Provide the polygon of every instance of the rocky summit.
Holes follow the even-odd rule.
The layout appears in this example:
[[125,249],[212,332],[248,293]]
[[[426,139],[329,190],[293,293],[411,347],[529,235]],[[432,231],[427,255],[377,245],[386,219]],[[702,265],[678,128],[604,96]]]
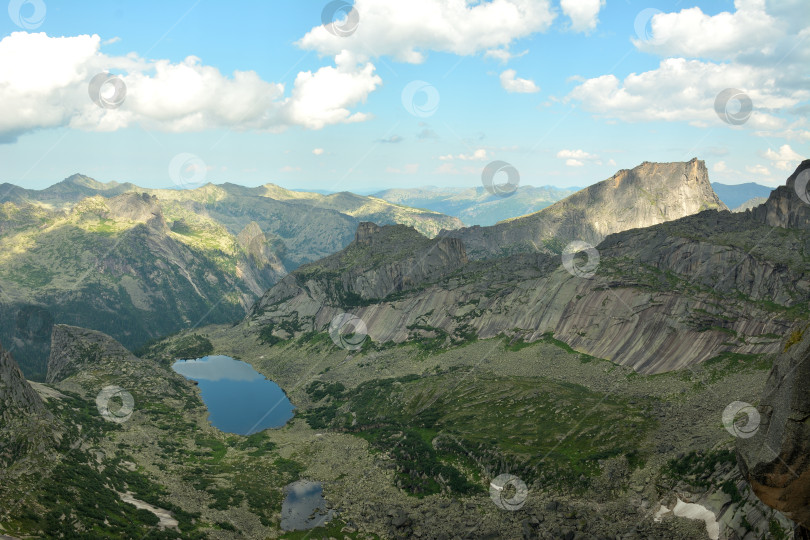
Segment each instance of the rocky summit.
[[577,239],[596,246],[609,234],[640,227],[646,227],[697,213],[708,209],[727,210],[725,206],[713,191],[704,162],[695,158],[688,162],[660,163],[646,162],[630,170],[621,170],[609,178],[579,191],[533,214],[515,218],[487,227],[471,227],[444,232],[446,236],[462,239],[472,260],[521,252],[553,251]]
[[[806,278],[807,267],[805,222],[791,218],[775,230],[772,206],[784,208],[788,215],[803,216],[807,205],[787,187],[774,191],[766,204],[744,214],[713,209],[657,225],[611,234],[595,247],[564,263],[565,254],[551,254],[546,250],[470,261],[464,238],[454,238],[458,245],[443,245],[440,240],[428,240],[412,230],[361,225],[354,243],[338,254],[298,269],[264,295],[244,323],[255,331],[266,326],[294,328],[295,332],[279,331],[285,337],[319,329],[347,309],[365,322],[369,335],[374,341],[400,343],[426,335],[443,335],[448,345],[470,331],[480,339],[505,334],[532,342],[549,333],[579,351],[631,367],[640,372],[655,373],[688,367],[725,352],[760,354],[777,352],[779,340],[806,311],[810,285]],[[767,234],[771,239],[767,246],[756,241]],[[691,169],[700,170],[699,162],[690,162]]]

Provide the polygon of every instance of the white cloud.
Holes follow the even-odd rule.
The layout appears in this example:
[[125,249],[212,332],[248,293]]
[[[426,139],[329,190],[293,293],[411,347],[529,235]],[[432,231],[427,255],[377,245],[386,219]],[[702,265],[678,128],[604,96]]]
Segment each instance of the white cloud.
[[356,0],[353,7],[359,13],[359,23],[354,33],[346,37],[335,36],[320,24],[312,29],[296,43],[304,49],[314,50],[323,55],[336,55],[345,50],[362,59],[387,55],[404,62],[421,64],[425,59],[425,52],[430,50],[465,55],[470,55],[482,51],[508,47],[513,41],[547,29],[555,17],[549,0],[494,0],[473,5],[465,0],[412,0],[408,2],[385,0]]
[[712,170],[716,172],[726,172],[728,169],[727,164],[723,161],[718,161],[713,165]]
[[312,150],[312,153],[317,156],[319,156],[323,154],[324,153],[324,149],[322,148],[316,148]]
[[482,148],[479,148],[469,154],[461,154],[455,155],[450,154],[439,156],[439,159],[443,161],[450,161],[456,159],[464,161],[482,161],[488,158],[489,154],[487,150]]
[[[374,72],[374,65],[356,63],[350,55],[337,55],[334,66],[322,67],[314,73],[307,71],[298,74],[290,96],[285,96],[284,85],[264,81],[253,71],[236,71],[230,78],[192,56],[177,64],[166,60],[145,60],[134,54],[121,57],[108,56],[100,53],[100,36],[50,37],[43,33],[32,34],[16,32],[0,40],[0,138],[0,142],[12,142],[21,134],[39,129],[64,126],[95,131],[112,131],[138,123],[149,129],[180,132],[219,128],[242,130],[278,130],[295,125],[317,130],[329,124],[361,121],[368,117],[362,113],[352,113],[348,108],[362,102],[382,81]],[[88,83],[93,76],[106,70],[119,75],[126,85],[126,99],[119,109],[104,109],[93,103],[88,95]]]
[[281,173],[282,172],[299,172],[302,170],[301,167],[295,166],[287,165],[280,168]]
[[752,166],[746,166],[745,169],[750,173],[759,175],[764,176],[770,176],[771,174],[769,170],[764,166],[760,164]]
[[627,121],[684,121],[703,126],[721,123],[714,108],[717,95],[727,88],[739,88],[750,97],[754,105],[754,110],[747,122],[747,126],[763,129],[776,129],[784,124],[784,120],[766,111],[790,107],[798,104],[803,96],[810,96],[807,91],[786,92],[782,88],[773,85],[773,73],[738,64],[716,64],[680,58],[671,58],[660,62],[658,69],[637,74],[630,74],[622,81],[611,74],[589,79],[573,89],[567,99],[579,100],[585,109],[609,117],[614,117]]
[[102,45],[110,45],[121,41],[121,37],[116,36],[116,37],[111,38],[102,42]]
[[652,32],[649,40],[633,40],[637,49],[662,56],[658,69],[639,73],[633,73],[621,80],[611,74],[584,80],[571,91],[566,99],[580,101],[585,109],[602,116],[629,121],[684,121],[700,127],[723,125],[714,110],[714,100],[726,88],[738,88],[752,99],[753,112],[743,127],[778,136],[783,135],[801,139],[805,130],[785,129],[790,120],[803,116],[799,104],[810,98],[804,75],[810,62],[810,47],[798,46],[810,39],[810,13],[804,0],[735,0],[735,11],[709,16],[696,7],[670,13],[655,14],[650,22]]
[[803,159],[803,157],[792,149],[788,144],[785,144],[780,147],[778,151],[774,151],[769,148],[765,151],[765,156],[777,170],[792,171]]
[[760,0],[736,0],[735,5],[736,9],[734,13],[722,12],[715,15],[706,15],[698,6],[671,13],[658,13],[650,20],[651,36],[647,41],[633,40],[634,44],[642,51],[653,52],[666,56],[681,56],[695,58],[725,59],[751,52],[760,53],[773,47],[781,33],[787,28],[773,17],[765,11],[765,2]]
[[599,12],[605,4],[605,0],[560,0],[560,6],[564,14],[570,18],[571,22],[571,29],[578,32],[589,32],[595,29],[597,25]]
[[584,151],[580,149],[572,150],[565,149],[558,151],[557,156],[559,158],[561,158],[589,159],[590,160],[597,159],[597,156]]
[[500,81],[502,86],[507,92],[522,93],[534,93],[539,92],[540,89],[532,80],[528,79],[516,78],[516,71],[512,69],[504,70],[500,75]]
[[335,57],[336,67],[328,66],[321,68],[313,74],[308,71],[299,73],[296,78],[292,96],[287,106],[287,111],[292,123],[318,130],[328,124],[363,121],[369,117],[365,113],[350,113],[347,106],[360,102],[365,102],[366,98],[382,81],[380,77],[374,74],[374,66],[370,63],[358,65],[352,55],[342,52]]
[[525,55],[529,52],[528,49],[525,50],[520,53],[511,53],[508,49],[504,48],[500,48],[498,49],[491,49],[486,51],[484,55],[485,58],[492,58],[500,61],[503,63],[505,63],[512,59],[520,57]]
[[601,166],[602,162],[596,154],[592,154],[580,149],[572,150],[564,149],[557,152],[557,157],[561,159],[566,159],[566,165],[570,167],[581,167],[585,165],[585,162],[591,162]]

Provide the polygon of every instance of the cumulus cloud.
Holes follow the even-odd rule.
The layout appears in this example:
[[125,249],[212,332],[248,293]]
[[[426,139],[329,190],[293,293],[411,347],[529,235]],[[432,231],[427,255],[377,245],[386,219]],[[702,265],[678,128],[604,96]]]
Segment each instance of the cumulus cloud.
[[362,59],[387,55],[403,62],[420,63],[425,60],[425,52],[430,50],[465,55],[470,55],[483,51],[507,48],[513,41],[549,28],[555,16],[549,0],[496,0],[473,4],[464,0],[414,0],[407,2],[394,2],[390,0],[356,0],[353,4],[359,15],[360,21],[355,32],[347,37],[335,36],[321,25],[313,28],[296,43],[303,49],[314,50],[323,55],[335,55],[345,50]]
[[486,160],[489,154],[487,150],[482,148],[479,148],[469,154],[461,154],[455,155],[450,154],[439,156],[439,159],[443,161],[451,161],[455,159],[465,161],[481,161]]
[[[0,73],[0,142],[12,142],[21,134],[39,129],[65,126],[94,131],[111,131],[138,124],[150,129],[180,132],[219,128],[242,130],[279,130],[291,126],[319,129],[330,124],[362,121],[368,116],[348,109],[364,100],[381,83],[372,64],[358,62],[348,54],[337,55],[334,66],[325,66],[314,72],[299,72],[289,96],[285,96],[284,85],[263,81],[254,71],[236,71],[228,77],[192,56],[178,63],[162,60],[145,60],[133,54],[118,57],[102,54],[100,36],[50,37],[43,33],[16,32],[0,40],[0,63],[4,68]],[[126,99],[120,108],[104,109],[93,103],[88,94],[88,83],[96,74],[107,71],[117,74],[127,87]]]
[[609,117],[615,117],[628,121],[685,121],[704,126],[721,122],[714,109],[716,96],[727,88],[738,88],[750,97],[754,105],[754,110],[746,125],[761,129],[775,129],[785,124],[784,120],[769,112],[796,105],[804,95],[810,95],[805,91],[790,93],[773,84],[773,73],[738,64],[717,64],[681,58],[670,58],[660,62],[658,69],[637,74],[633,73],[622,80],[611,74],[589,79],[573,89],[567,98],[580,101],[585,109]]
[[792,171],[804,158],[796,152],[787,144],[780,146],[779,151],[775,151],[769,148],[765,151],[765,156],[777,170]]
[[777,42],[781,32],[786,31],[790,21],[777,20],[766,11],[765,1],[760,0],[735,0],[735,12],[722,12],[716,15],[707,15],[698,7],[684,9],[679,12],[655,14],[650,21],[651,39],[645,40],[633,40],[634,44],[642,51],[652,52],[666,56],[677,56],[709,58],[722,60],[750,52],[767,51]]
[[516,78],[516,71],[512,69],[504,70],[500,75],[500,81],[502,86],[507,92],[520,93],[534,93],[539,92],[540,88],[530,79]]
[[797,45],[810,39],[810,11],[803,0],[736,0],[734,11],[709,16],[696,7],[654,15],[650,22],[651,34],[648,40],[632,40],[637,49],[663,57],[658,67],[650,71],[630,74],[622,80],[611,74],[583,80],[569,94],[566,99],[580,101],[583,108],[599,115],[629,121],[683,121],[698,126],[718,125],[720,120],[714,110],[714,101],[718,94],[728,88],[739,89],[752,99],[754,111],[743,127],[774,136],[781,134],[802,138],[806,130],[787,130],[788,117],[800,117],[800,104],[810,99],[805,79],[806,65],[810,64],[810,48]]
[[590,32],[596,28],[598,21],[598,15],[601,9],[605,4],[605,0],[560,0],[560,6],[564,14],[568,16],[571,22],[571,29],[578,32]]
[[723,160],[719,161],[713,165],[712,170],[716,172],[725,172],[729,169],[728,168],[727,164]]
[[500,61],[503,63],[505,63],[512,59],[520,57],[526,55],[529,51],[527,49],[519,53],[513,53],[505,48],[500,48],[498,49],[491,49],[486,51],[484,55],[485,58],[492,58]]
[[312,153],[317,156],[324,154],[324,149],[322,148],[316,148],[312,150]]
[[770,176],[771,174],[768,168],[760,164],[755,165],[751,166],[750,165],[745,167],[746,171],[750,173],[759,175],[764,176]]
[[602,162],[596,154],[592,154],[580,149],[572,150],[564,149],[557,152],[557,157],[566,160],[566,165],[572,167],[581,167],[585,165],[585,162],[591,162],[601,166]]

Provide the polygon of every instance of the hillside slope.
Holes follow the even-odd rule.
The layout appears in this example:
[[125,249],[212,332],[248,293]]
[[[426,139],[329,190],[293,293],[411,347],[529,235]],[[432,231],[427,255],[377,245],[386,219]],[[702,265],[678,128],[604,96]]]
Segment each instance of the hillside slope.
[[0,340],[14,344],[17,360],[30,379],[43,380],[49,345],[50,325],[57,322],[103,330],[131,348],[189,326],[239,320],[254,301],[280,278],[303,263],[322,258],[348,245],[362,217],[370,217],[383,223],[407,223],[432,236],[444,228],[461,226],[459,219],[396,205],[381,200],[344,193],[327,196],[289,191],[270,184],[256,188],[246,188],[232,184],[204,186],[194,190],[148,190],[131,184],[101,183],[79,174],[43,190],[28,190],[4,183],[0,190]]

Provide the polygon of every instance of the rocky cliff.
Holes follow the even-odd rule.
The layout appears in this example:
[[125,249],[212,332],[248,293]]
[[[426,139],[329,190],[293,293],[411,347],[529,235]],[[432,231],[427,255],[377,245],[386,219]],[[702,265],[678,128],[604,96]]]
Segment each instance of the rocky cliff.
[[[354,244],[339,254],[299,269],[265,294],[244,323],[256,331],[269,324],[277,328],[282,321],[295,321],[299,331],[322,331],[336,315],[347,310],[364,320],[370,337],[377,343],[398,343],[426,336],[446,336],[446,345],[471,334],[484,339],[507,333],[532,342],[549,333],[579,351],[650,373],[669,371],[705,361],[724,352],[760,354],[777,352],[780,338],[797,320],[807,317],[810,294],[810,242],[805,229],[773,227],[764,214],[709,210],[675,221],[610,235],[589,254],[586,261],[575,257],[567,268],[558,256],[545,253],[519,254],[468,262],[460,244],[448,252],[456,255],[430,258],[429,273],[413,262],[415,256],[441,252],[441,244],[434,240],[433,248],[399,253],[408,242],[427,246],[428,239],[403,241],[388,228],[361,227]],[[802,215],[797,197],[786,206],[789,215]]]
[[76,373],[85,367],[99,364],[102,360],[116,362],[137,361],[137,358],[119,343],[109,336],[100,332],[83,328],[58,324],[53,327],[50,356],[48,362],[46,383],[56,383],[65,379]]
[[691,215],[706,209],[727,209],[712,189],[704,162],[695,158],[689,162],[659,163],[645,162],[631,170],[621,170],[608,179],[584,189],[536,213],[502,222],[490,227],[472,227],[443,232],[445,236],[462,239],[471,258],[476,259],[520,252],[534,252],[545,249],[558,251],[569,242],[579,240],[595,245],[602,241],[607,235],[629,229],[649,226]]
[[19,367],[10,353],[4,350],[0,344],[0,422],[10,422],[14,416],[19,415],[21,411],[32,413],[44,412],[43,404],[39,396],[26,380]]
[[810,229],[810,192],[808,192],[808,185],[810,178],[810,160],[804,160],[788,179],[785,186],[780,186],[773,191],[764,204],[750,210],[757,220],[774,227]]
[[16,478],[29,472],[31,456],[40,453],[50,444],[53,425],[53,417],[45,408],[41,398],[28,382],[10,353],[4,350],[0,344],[0,496],[4,493],[3,484],[11,478]]
[[761,415],[757,433],[752,437],[738,439],[738,463],[743,474],[761,500],[797,523],[796,538],[810,538],[810,333],[808,325],[804,324],[789,334],[782,353],[778,355],[768,379],[758,409]]

